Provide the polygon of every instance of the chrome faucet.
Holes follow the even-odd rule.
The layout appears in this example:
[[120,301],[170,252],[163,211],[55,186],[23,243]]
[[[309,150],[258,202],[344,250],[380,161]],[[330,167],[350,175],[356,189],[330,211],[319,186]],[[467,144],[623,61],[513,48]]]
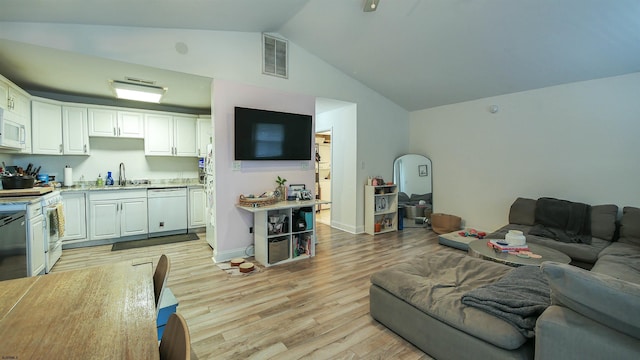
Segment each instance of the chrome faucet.
[[119,185],[121,186],[125,186],[126,184],[125,166],[124,163],[121,162],[119,165]]

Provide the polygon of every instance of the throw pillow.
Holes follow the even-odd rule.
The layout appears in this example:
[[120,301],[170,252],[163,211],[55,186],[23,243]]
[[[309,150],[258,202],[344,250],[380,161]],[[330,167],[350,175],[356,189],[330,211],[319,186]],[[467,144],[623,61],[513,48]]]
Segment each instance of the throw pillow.
[[413,202],[419,202],[420,200],[424,200],[427,204],[431,204],[432,202],[432,193],[428,193],[426,194],[412,194],[410,200]]
[[552,262],[544,262],[540,268],[547,277],[551,290],[551,304],[560,305],[570,309],[590,319],[594,320],[621,332],[632,336],[636,338],[640,338],[640,285],[615,278],[604,274],[594,273],[574,266]]
[[620,236],[620,242],[636,245],[640,246],[640,209],[633,207],[624,207],[621,221]]
[[509,224],[518,224],[522,225],[533,226],[535,222],[535,216],[536,200],[532,199],[518,197],[510,207],[509,218]]
[[615,205],[599,205],[591,207],[591,235],[598,238],[609,241],[613,240],[616,228],[616,222],[618,211],[618,207]]

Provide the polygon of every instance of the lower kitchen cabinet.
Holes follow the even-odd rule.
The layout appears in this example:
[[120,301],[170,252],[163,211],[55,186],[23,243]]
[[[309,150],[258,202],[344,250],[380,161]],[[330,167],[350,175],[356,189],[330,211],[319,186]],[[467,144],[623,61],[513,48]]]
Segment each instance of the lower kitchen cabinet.
[[110,190],[106,191],[94,191],[89,194],[90,240],[110,239],[128,236],[142,235],[147,236],[148,232],[147,201],[147,194],[146,190]]
[[188,227],[190,229],[194,228],[203,227],[207,224],[205,223],[206,205],[206,199],[204,189],[201,187],[194,187],[189,189],[189,196]]
[[[45,219],[38,208],[39,215],[33,217],[28,220],[29,228],[27,234],[29,244],[28,245],[28,276],[35,276],[45,272],[45,253],[44,249],[45,237]],[[29,211],[29,213],[33,213],[33,211]]]
[[65,220],[65,230],[64,235],[61,239],[63,244],[71,241],[86,240],[87,236],[87,213],[86,209],[87,191],[63,191],[61,194],[63,205]]

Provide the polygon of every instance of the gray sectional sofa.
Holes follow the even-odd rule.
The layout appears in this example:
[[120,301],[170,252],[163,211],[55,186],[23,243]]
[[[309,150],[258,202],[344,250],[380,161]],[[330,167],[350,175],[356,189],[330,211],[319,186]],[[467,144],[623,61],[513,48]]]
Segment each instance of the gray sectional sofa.
[[[411,262],[398,264],[374,273],[371,278],[370,297],[370,312],[373,318],[437,359],[640,359],[640,208],[625,207],[620,221],[619,238],[615,237],[617,208],[613,205],[591,206],[590,218],[592,238],[590,244],[548,244],[549,239],[534,239],[527,235],[527,241],[538,242],[564,252],[580,265],[592,267],[590,271],[577,266],[546,262],[539,268],[533,268],[548,284],[548,302],[537,315],[528,314],[525,322],[534,326],[530,331],[524,331],[509,320],[463,303],[462,298],[473,292],[493,286],[522,273],[515,273],[521,269],[471,257],[462,252],[441,251],[420,255]],[[535,208],[535,200],[518,199],[511,208],[509,227],[528,231],[531,210]],[[529,296],[517,298],[526,302]]]

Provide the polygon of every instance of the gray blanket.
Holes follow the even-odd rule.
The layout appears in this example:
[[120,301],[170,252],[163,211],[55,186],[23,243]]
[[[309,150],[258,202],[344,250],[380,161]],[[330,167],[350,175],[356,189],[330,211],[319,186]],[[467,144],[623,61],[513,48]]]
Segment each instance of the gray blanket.
[[586,204],[551,198],[540,198],[536,201],[535,216],[535,225],[529,232],[530,235],[535,235],[553,239],[567,243],[580,243],[591,244],[591,232],[590,215],[591,207]]
[[475,307],[504,320],[512,325],[527,338],[534,338],[534,329],[537,318],[550,304],[550,292],[548,282],[538,267],[534,266],[522,266],[515,269],[496,282],[472,290],[462,296],[462,303],[469,306]]

